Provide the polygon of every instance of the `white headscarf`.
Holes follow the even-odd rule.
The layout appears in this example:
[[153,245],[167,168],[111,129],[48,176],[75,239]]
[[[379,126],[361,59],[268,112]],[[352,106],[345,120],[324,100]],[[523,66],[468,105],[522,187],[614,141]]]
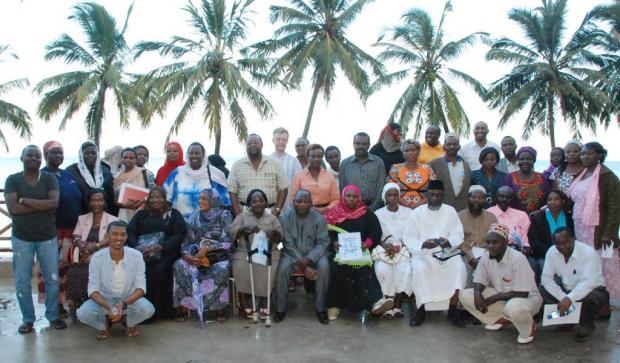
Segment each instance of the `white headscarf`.
[[394,189],[398,191],[400,196],[400,188],[398,184],[391,182],[384,185],[382,193],[382,199],[385,203],[386,201],[386,194],[389,190]]
[[203,152],[204,156],[202,162],[202,164],[200,168],[196,170],[192,169],[190,165],[189,148],[198,144],[191,144],[188,148],[185,157],[186,164],[179,167],[181,172],[182,171],[187,175],[189,179],[208,179],[210,170],[211,180],[227,188],[227,181],[225,175],[222,171],[208,163],[208,159],[204,147],[202,147]]
[[[104,181],[102,168],[100,159],[99,155],[99,151],[96,145],[92,141],[87,141],[81,145],[79,151],[79,155],[78,168],[82,176],[87,184],[92,188],[101,188]],[[84,149],[91,146],[95,148],[97,155],[97,159],[95,163],[94,172],[94,179],[84,162],[83,153]]]

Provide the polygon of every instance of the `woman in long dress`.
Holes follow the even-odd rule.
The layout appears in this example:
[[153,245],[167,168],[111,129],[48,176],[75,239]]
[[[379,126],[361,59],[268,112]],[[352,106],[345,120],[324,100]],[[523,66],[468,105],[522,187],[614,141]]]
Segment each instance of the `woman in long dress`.
[[[218,322],[223,322],[225,318],[224,309],[228,306],[230,298],[229,294],[230,262],[229,253],[232,247],[232,243],[227,231],[228,226],[232,223],[232,215],[230,211],[223,209],[221,199],[218,192],[212,189],[204,189],[201,194],[199,202],[200,209],[192,214],[186,219],[187,233],[181,248],[182,257],[173,265],[174,277],[173,299],[174,306],[197,311],[201,322],[203,311],[214,311]],[[205,265],[204,255],[207,251],[212,252],[219,251],[226,259]],[[185,315],[180,315],[181,319]]]
[[327,296],[328,316],[331,320],[336,320],[342,308],[355,313],[360,313],[360,321],[366,321],[368,311],[372,310],[373,315],[380,315],[393,308],[393,299],[383,299],[381,289],[373,268],[373,264],[369,255],[367,260],[358,262],[344,262],[338,260],[339,240],[338,233],[360,233],[362,250],[370,252],[381,243],[382,229],[376,214],[361,202],[361,192],[358,186],[348,185],[343,189],[339,204],[335,207],[328,209],[324,216],[329,226],[333,252],[329,287]]
[[387,183],[396,183],[399,187],[401,192],[400,199],[400,204],[406,207],[413,209],[422,204],[426,203],[426,198],[423,192],[429,181],[435,177],[432,169],[427,164],[418,163],[418,159],[421,148],[420,144],[414,140],[408,139],[403,142],[401,149],[405,160],[403,163],[394,164],[390,169],[386,179]]
[[[267,241],[271,246],[273,272],[270,278],[270,285],[271,289],[275,288],[275,271],[279,261],[280,253],[275,246],[280,242],[283,231],[278,218],[265,210],[268,204],[267,196],[261,189],[254,189],[247,194],[246,208],[237,216],[229,227],[228,231],[235,241],[232,259],[233,272],[236,288],[239,294],[240,308],[248,319],[252,318],[255,313],[252,309],[252,303],[248,296],[252,293],[252,287],[250,279],[250,268],[248,260],[248,251],[256,235],[260,234],[260,237],[266,237]],[[258,297],[256,305],[261,319],[265,319],[269,314],[265,304],[266,298],[272,291],[267,291],[267,275],[268,271],[267,266],[253,262],[252,267],[255,297]]]
[[612,258],[603,258],[602,261],[605,283],[612,299],[620,299],[620,263],[618,259],[618,247],[620,243],[618,236],[618,230],[620,226],[620,182],[615,174],[603,164],[608,153],[599,142],[591,142],[584,145],[581,151],[581,161],[585,168],[574,180],[567,193],[574,203],[573,210],[573,216],[576,239],[593,247],[601,254],[603,247],[613,248]]

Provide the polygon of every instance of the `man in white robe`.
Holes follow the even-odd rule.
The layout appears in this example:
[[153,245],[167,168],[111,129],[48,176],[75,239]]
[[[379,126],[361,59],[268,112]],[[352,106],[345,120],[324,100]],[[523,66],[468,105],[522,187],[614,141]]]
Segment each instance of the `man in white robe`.
[[420,326],[425,319],[426,310],[448,310],[448,318],[455,326],[463,327],[464,323],[456,310],[459,291],[464,286],[466,271],[462,260],[458,254],[443,261],[433,256],[433,254],[440,256],[444,253],[448,255],[452,248],[460,245],[464,238],[463,228],[455,208],[443,203],[444,186],[442,181],[432,179],[429,183],[427,193],[428,203],[415,209],[404,232],[404,242],[411,254],[412,280],[412,289],[416,300],[417,312],[410,322],[410,326]]

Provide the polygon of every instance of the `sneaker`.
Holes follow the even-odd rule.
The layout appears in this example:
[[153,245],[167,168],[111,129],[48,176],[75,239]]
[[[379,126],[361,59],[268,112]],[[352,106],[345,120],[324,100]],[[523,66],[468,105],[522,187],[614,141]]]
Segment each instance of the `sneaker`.
[[377,316],[382,314],[387,311],[392,309],[394,305],[394,300],[391,298],[382,298],[374,304],[372,310],[372,314]]
[[341,309],[333,307],[332,308],[328,308],[327,313],[329,321],[330,320],[337,320]]

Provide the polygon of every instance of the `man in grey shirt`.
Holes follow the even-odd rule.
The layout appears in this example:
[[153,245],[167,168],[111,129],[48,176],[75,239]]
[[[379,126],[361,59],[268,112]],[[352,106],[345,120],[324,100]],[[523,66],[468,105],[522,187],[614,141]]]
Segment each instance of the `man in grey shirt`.
[[359,132],[354,136],[353,145],[355,154],[345,159],[341,162],[339,174],[339,184],[341,192],[347,185],[357,185],[361,190],[362,202],[372,210],[374,211],[381,207],[381,194],[386,178],[384,164],[381,158],[368,153],[370,146],[370,139],[369,135],[363,132]]
[[326,222],[322,215],[312,208],[312,198],[309,191],[301,188],[294,197],[294,208],[286,213],[279,219],[284,231],[283,249],[277,271],[276,287],[277,307],[274,322],[280,322],[285,318],[289,279],[295,269],[303,271],[306,278],[316,281],[315,309],[318,320],[323,324],[328,324],[328,318],[325,305],[329,281],[330,269],[327,253],[330,242]]

